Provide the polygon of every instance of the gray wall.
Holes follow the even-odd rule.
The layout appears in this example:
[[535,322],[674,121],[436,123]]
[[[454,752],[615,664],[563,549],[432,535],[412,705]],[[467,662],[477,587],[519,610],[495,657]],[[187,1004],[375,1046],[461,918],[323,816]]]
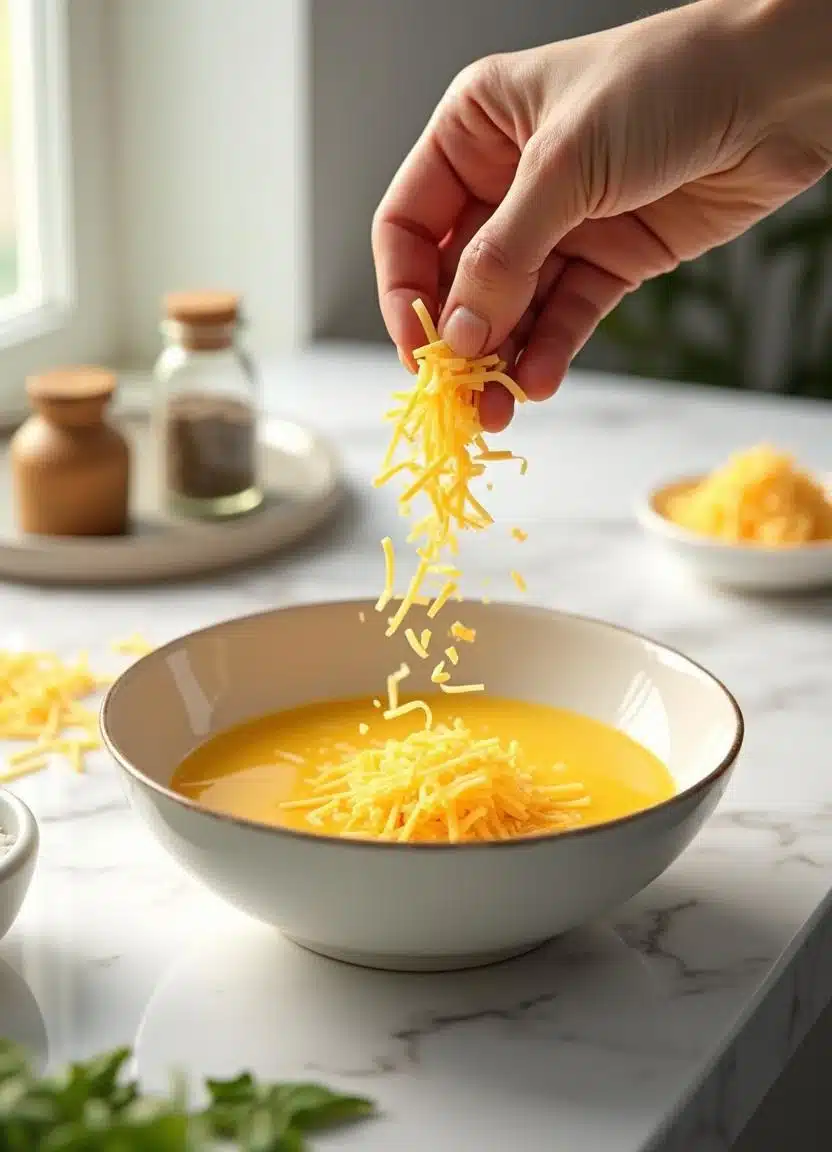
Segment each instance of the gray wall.
[[674,5],[630,0],[420,0],[311,0],[312,106],[312,310],[316,336],[368,340],[384,338],[375,298],[369,234],[373,211],[402,158],[410,148],[451,79],[465,65],[482,56],[583,34]]

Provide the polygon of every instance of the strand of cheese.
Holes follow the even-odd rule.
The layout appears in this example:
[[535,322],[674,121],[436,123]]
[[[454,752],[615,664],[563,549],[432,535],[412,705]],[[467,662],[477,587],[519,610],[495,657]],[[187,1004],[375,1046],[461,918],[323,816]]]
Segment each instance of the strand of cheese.
[[552,781],[553,770],[543,771],[526,763],[515,740],[505,748],[496,737],[477,739],[459,719],[451,726],[440,725],[431,730],[418,730],[403,738],[365,749],[339,764],[322,768],[309,782],[316,795],[310,798],[282,803],[284,809],[306,809],[306,820],[314,827],[326,824],[341,836],[399,841],[430,842],[506,839],[564,830],[580,822],[582,809],[591,803],[581,782]]

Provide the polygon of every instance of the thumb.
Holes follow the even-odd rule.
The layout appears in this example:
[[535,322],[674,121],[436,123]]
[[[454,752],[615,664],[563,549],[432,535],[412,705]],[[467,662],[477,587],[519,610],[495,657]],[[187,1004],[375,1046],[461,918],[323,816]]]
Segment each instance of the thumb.
[[439,324],[440,334],[459,356],[475,357],[493,351],[509,336],[533,300],[542,263],[559,242],[587,214],[580,204],[579,189],[583,186],[574,146],[535,135],[530,139],[520,157],[513,182],[502,202],[463,250]]

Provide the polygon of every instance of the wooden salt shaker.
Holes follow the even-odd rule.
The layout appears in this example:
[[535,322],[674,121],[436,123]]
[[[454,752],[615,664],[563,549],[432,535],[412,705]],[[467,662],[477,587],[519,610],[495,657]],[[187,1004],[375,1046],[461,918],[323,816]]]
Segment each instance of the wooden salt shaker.
[[104,420],[105,410],[115,391],[115,376],[103,369],[92,366],[57,370],[28,379],[26,391],[34,412],[13,436],[10,449],[13,485],[19,529],[27,533],[55,536],[109,536],[123,534],[128,526],[129,448],[122,434]]

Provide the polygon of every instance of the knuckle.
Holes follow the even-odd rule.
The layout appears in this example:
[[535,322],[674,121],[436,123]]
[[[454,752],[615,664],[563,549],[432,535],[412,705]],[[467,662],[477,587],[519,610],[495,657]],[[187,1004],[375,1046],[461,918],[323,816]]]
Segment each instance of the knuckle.
[[452,83],[449,89],[449,96],[459,100],[473,100],[478,102],[500,82],[503,72],[504,54],[494,54],[477,60],[461,70]]
[[459,268],[466,280],[486,290],[494,289],[502,285],[507,278],[514,278],[516,270],[510,254],[502,244],[486,236],[478,236],[464,250],[460,260]]

